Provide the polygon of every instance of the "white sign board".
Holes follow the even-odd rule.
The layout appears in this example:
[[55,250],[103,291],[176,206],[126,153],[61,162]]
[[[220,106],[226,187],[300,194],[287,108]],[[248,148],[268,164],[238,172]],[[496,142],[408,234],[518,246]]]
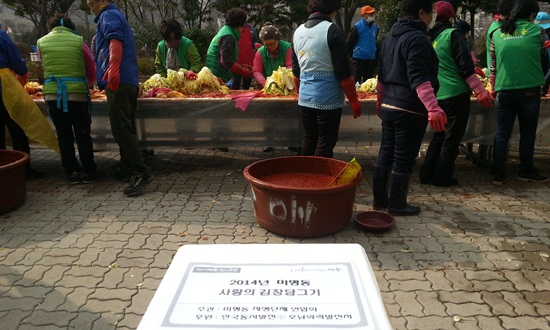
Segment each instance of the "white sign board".
[[139,330],[164,329],[323,329],[392,329],[367,257],[361,246],[356,244],[253,244],[235,245],[190,245],[180,248],[162,281],[139,326]]

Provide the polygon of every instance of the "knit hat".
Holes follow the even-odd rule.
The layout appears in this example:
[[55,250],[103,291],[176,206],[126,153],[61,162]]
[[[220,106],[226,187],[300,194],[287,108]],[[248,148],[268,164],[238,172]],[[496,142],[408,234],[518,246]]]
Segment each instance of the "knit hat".
[[268,40],[272,39],[279,40],[281,39],[281,34],[279,30],[274,26],[270,23],[268,21],[261,29],[259,34],[259,38],[262,40]]
[[372,14],[376,12],[376,10],[372,7],[369,5],[365,5],[367,6],[362,7],[361,11],[361,15],[368,14]]
[[435,8],[437,15],[436,21],[439,22],[449,22],[449,19],[455,17],[455,13],[452,6],[449,2],[445,1],[439,1],[435,3]]

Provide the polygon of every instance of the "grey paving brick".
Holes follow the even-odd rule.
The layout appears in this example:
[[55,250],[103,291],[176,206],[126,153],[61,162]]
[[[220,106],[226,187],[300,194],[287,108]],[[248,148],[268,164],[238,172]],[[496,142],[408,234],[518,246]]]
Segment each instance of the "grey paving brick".
[[[7,311],[5,310],[0,312],[0,319],[2,324],[2,328],[7,329],[18,329],[22,321],[30,315],[31,311],[25,311],[15,309]],[[0,297],[0,304],[2,301]]]
[[411,317],[407,319],[406,329],[450,329],[454,328],[454,322],[452,318],[448,317],[429,316],[427,317]]
[[504,315],[512,317],[517,316],[516,312],[514,310],[513,306],[508,303],[504,298],[503,294],[496,292],[482,292],[482,299],[490,306],[491,310],[494,315],[500,315],[498,316]]
[[[86,303],[89,296],[93,293],[95,289],[91,288],[78,287],[73,289],[68,293],[67,293],[65,301],[58,308],[58,310],[73,312],[78,312],[80,315],[81,309]],[[58,288],[59,291],[62,288]]]
[[523,316],[519,317],[502,317],[503,324],[504,328],[509,329],[526,329],[524,330],[533,329],[546,329],[550,328],[550,323],[547,319],[538,317],[530,317]]
[[396,291],[395,294],[395,299],[397,303],[401,306],[401,312],[400,310],[401,315],[406,316],[411,316],[420,317],[424,316],[423,311],[423,307],[416,299],[416,295],[414,292],[410,292]]
[[417,297],[416,298],[419,303],[424,307],[423,311],[424,315],[431,316],[436,316],[443,317],[447,316],[446,309],[445,305],[439,301],[439,298],[437,292],[429,291],[417,291],[416,293]]

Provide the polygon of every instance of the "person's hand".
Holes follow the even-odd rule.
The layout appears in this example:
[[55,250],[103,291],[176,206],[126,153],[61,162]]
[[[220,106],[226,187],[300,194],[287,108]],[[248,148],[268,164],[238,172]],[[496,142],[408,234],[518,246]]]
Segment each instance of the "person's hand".
[[441,132],[445,130],[445,126],[447,122],[447,117],[444,111],[439,107],[427,111],[429,112],[428,113],[428,118],[430,126],[433,130],[437,132]]
[[225,83],[223,79],[219,77],[217,78],[219,83],[221,84],[219,85],[225,85]]
[[230,69],[230,71],[236,74],[238,74],[244,77],[244,78],[248,79],[252,78],[253,74],[252,75],[252,70],[246,67],[244,66],[246,65],[239,65],[239,64],[235,62]]
[[259,43],[255,43],[254,47],[255,47],[256,50],[260,48],[261,48],[262,45]]
[[378,117],[381,119],[381,112],[382,98],[381,96],[377,96],[376,108]]
[[350,106],[352,107],[353,115],[354,119],[355,119],[361,116],[362,112],[362,108],[361,104],[358,99],[354,99],[356,100],[350,100]]
[[294,83],[296,92],[299,93],[300,81],[301,80],[297,77],[294,77]]
[[120,82],[120,66],[122,59],[123,47],[121,41],[115,39],[111,39],[110,41],[109,65],[102,79],[103,81],[108,80],[108,87],[111,91],[115,91],[118,89]]
[[193,70],[189,70],[185,72],[184,75],[187,80],[196,80],[197,78],[197,74],[192,71]]
[[546,40],[545,42],[544,40],[543,48],[550,48],[550,40]]
[[494,99],[490,92],[486,90],[483,90],[483,91],[476,95],[478,102],[485,108],[489,109],[493,107],[493,101]]
[[28,79],[30,76],[29,72],[27,72],[24,76],[16,75],[16,77],[19,82],[23,87],[28,83]]

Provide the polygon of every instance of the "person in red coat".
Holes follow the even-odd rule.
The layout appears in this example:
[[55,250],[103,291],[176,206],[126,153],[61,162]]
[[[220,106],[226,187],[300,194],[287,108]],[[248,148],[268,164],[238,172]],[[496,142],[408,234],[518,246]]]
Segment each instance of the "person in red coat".
[[[238,58],[237,63],[246,68],[252,70],[255,53],[256,50],[255,45],[259,42],[256,29],[250,24],[247,21],[241,31],[240,37],[238,41]],[[250,87],[252,79],[251,77],[244,77],[240,74],[233,73],[233,81],[231,85],[231,89],[235,90],[242,89],[248,90]],[[246,11],[246,8],[240,8]]]

